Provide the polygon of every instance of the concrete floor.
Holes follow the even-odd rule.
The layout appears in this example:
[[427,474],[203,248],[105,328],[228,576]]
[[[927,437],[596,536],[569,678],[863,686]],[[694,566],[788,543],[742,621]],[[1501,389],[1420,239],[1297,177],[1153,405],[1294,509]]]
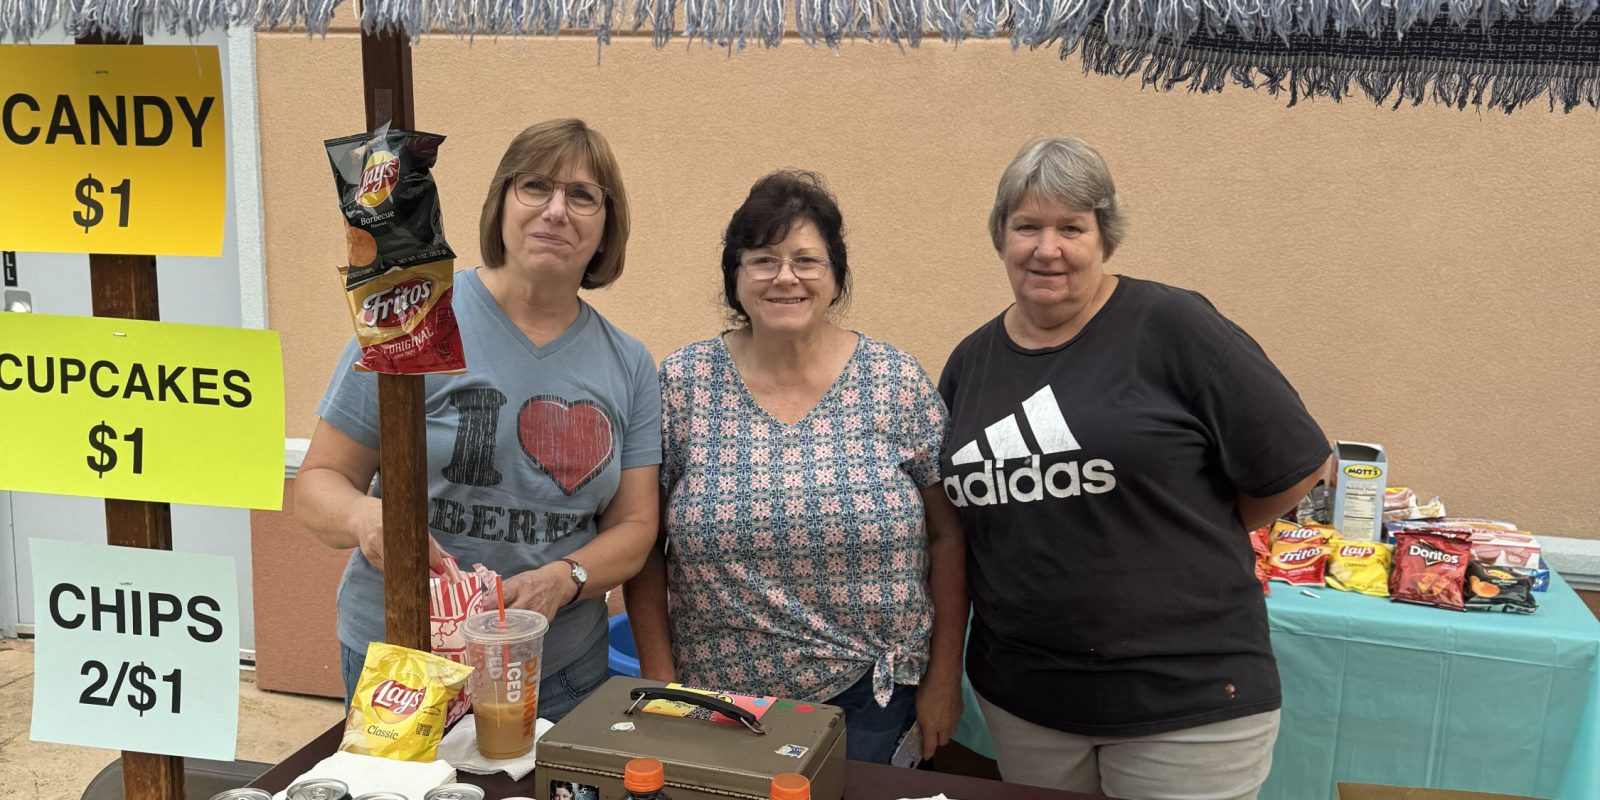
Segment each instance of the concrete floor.
[[[0,640],[0,797],[45,800],[77,800],[93,777],[120,755],[114,751],[31,741],[29,733],[32,718],[34,661],[31,641]],[[262,691],[256,687],[252,670],[241,670],[237,759],[273,763],[280,760],[342,718],[342,705],[339,701]]]

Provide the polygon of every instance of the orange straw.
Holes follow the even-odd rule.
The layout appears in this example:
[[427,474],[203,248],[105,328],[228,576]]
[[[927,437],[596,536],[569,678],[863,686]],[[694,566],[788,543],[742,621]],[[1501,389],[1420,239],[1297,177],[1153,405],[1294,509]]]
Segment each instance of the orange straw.
[[502,581],[501,577],[497,575],[496,580],[497,604],[498,602],[499,619],[502,624],[505,622],[505,607],[503,595]]

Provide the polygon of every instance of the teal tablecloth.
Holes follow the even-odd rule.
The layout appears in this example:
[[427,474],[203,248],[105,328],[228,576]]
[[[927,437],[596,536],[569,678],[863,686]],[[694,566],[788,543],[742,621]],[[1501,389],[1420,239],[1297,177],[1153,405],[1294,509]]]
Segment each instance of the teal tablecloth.
[[[1333,800],[1336,781],[1462,789],[1571,800],[1600,799],[1600,624],[1561,577],[1553,575],[1550,591],[1539,594],[1540,610],[1532,616],[1451,612],[1330,590],[1316,590],[1318,599],[1276,582],[1268,602],[1273,642],[1283,686],[1284,708],[1272,772],[1261,794],[1262,800]],[[983,755],[994,753],[970,687],[966,686],[966,711],[955,738]]]

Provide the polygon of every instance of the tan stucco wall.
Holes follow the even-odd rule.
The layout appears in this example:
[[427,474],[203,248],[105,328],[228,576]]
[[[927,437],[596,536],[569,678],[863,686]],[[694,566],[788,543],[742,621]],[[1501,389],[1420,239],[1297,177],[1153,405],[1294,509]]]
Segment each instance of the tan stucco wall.
[[[1282,100],[1236,88],[1211,96],[1141,90],[1131,82],[1082,75],[1076,58],[1061,63],[1052,52],[1012,52],[1004,42],[927,43],[918,51],[855,43],[834,54],[789,41],[777,50],[736,54],[677,43],[660,52],[642,38],[618,37],[597,67],[594,40],[576,35],[551,41],[426,39],[414,50],[418,127],[448,135],[438,170],[450,239],[463,267],[476,264],[477,215],[492,167],[514,132],[539,119],[581,115],[608,135],[621,159],[636,214],[628,270],[618,285],[587,299],[661,355],[719,329],[717,261],[719,231],[754,179],[777,166],[816,169],[829,179],[844,209],[857,284],[848,324],[910,350],[936,377],[951,346],[1006,305],[1010,296],[983,227],[997,174],[1025,139],[1043,133],[1076,133],[1102,149],[1131,208],[1134,229],[1111,269],[1200,290],[1259,340],[1297,387],[1329,435],[1387,444],[1396,481],[1444,498],[1452,512],[1509,517],[1545,535],[1597,537],[1590,467],[1600,453],[1600,374],[1592,350],[1599,339],[1600,121],[1592,111],[1561,115],[1534,108],[1510,116],[1428,107],[1391,112],[1360,100],[1285,108]],[[321,140],[362,129],[359,45],[349,34],[318,41],[287,33],[258,38],[270,320],[284,336],[290,436],[310,435],[315,405],[350,327],[334,269],[343,238]]]

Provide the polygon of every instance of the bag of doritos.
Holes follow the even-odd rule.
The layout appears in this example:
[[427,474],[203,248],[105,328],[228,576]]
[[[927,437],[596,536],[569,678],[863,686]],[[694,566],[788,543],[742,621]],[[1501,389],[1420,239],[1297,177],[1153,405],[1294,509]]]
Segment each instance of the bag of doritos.
[[407,761],[433,761],[444,732],[447,706],[465,683],[473,668],[439,656],[390,644],[374,642],[369,647],[348,715],[340,750]]
[[1429,605],[1452,610],[1464,610],[1463,586],[1470,554],[1470,536],[1466,532],[1439,529],[1428,531],[1401,531],[1396,536],[1393,569],[1390,576],[1389,588],[1392,601]]

